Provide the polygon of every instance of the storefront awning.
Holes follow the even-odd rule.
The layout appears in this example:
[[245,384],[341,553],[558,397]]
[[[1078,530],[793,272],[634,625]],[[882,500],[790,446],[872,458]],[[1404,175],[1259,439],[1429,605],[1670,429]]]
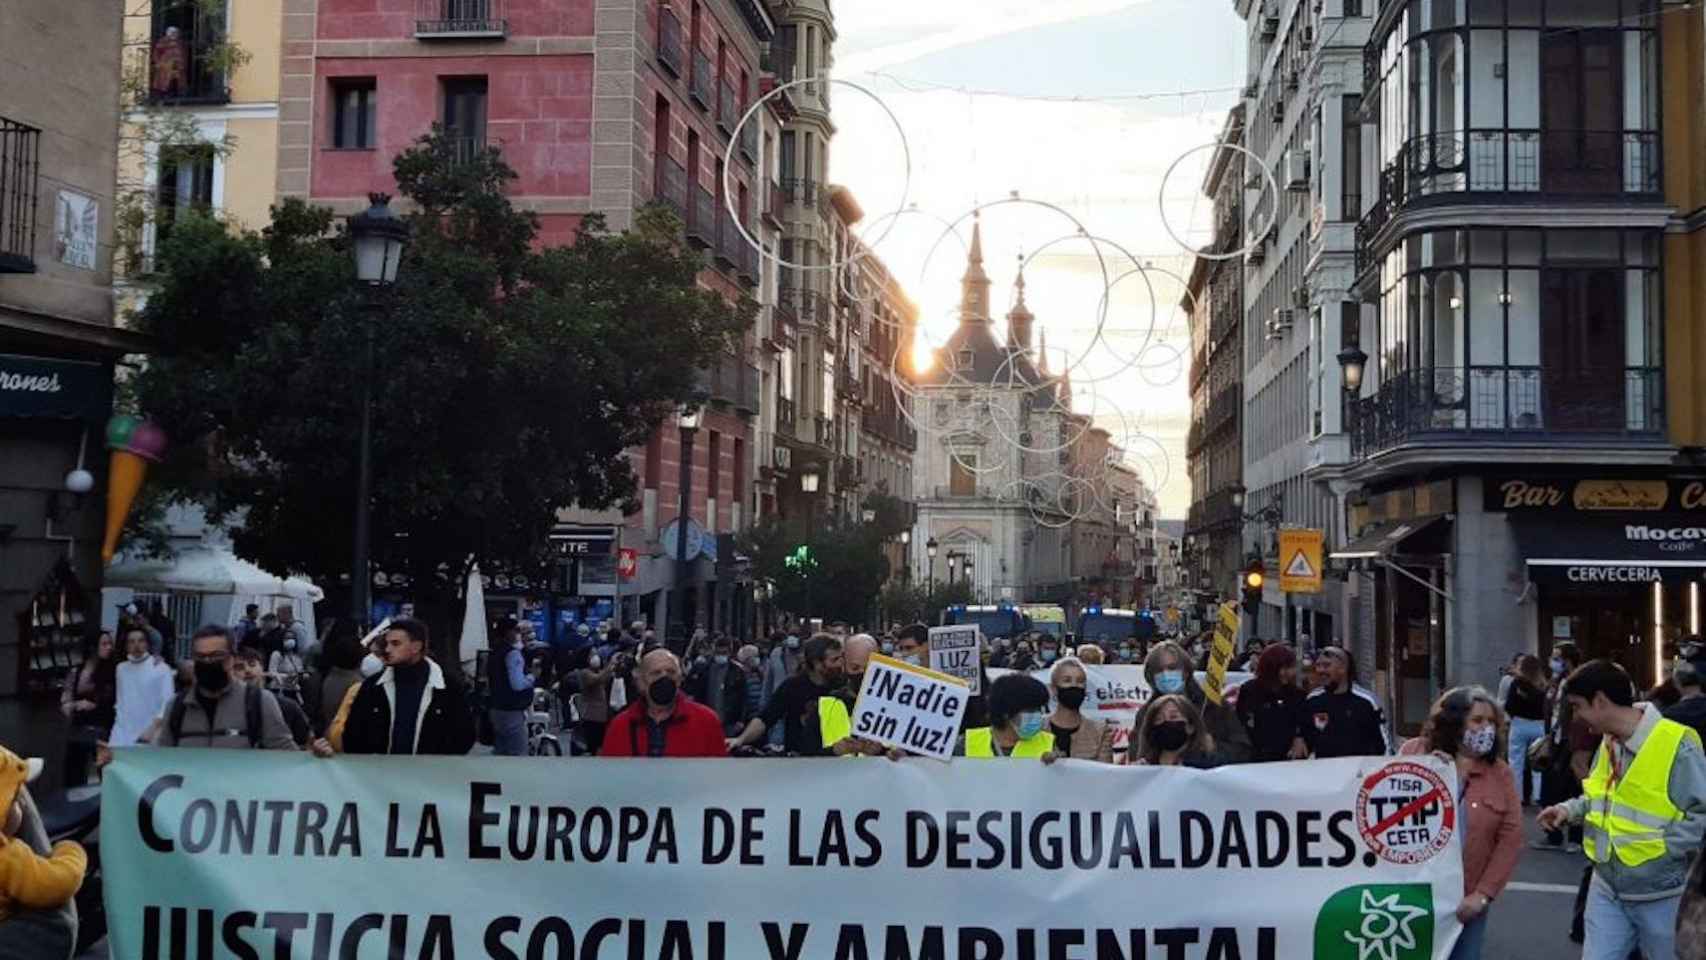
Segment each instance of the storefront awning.
[[1699,526],[1700,520],[1671,514],[1626,519],[1584,518],[1575,515],[1567,519],[1513,519],[1511,525],[1526,562],[1531,580],[1575,584],[1634,584],[1696,580],[1706,573],[1706,526]]
[[1446,518],[1439,516],[1425,518],[1383,522],[1374,526],[1340,550],[1332,552],[1329,556],[1331,560],[1345,562],[1383,560],[1395,553],[1403,552],[1416,553],[1434,553],[1438,550],[1399,549],[1413,537],[1434,526]]

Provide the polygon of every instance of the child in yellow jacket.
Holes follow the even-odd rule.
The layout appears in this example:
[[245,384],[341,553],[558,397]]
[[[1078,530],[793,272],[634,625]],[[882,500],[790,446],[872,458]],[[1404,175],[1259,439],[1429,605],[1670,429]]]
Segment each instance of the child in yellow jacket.
[[42,762],[38,759],[25,759],[0,746],[0,819],[0,923],[10,920],[17,913],[28,910],[53,910],[64,907],[74,896],[82,884],[87,863],[85,851],[74,841],[62,841],[54,845],[49,856],[40,856],[18,835],[23,820],[22,789],[41,772]]

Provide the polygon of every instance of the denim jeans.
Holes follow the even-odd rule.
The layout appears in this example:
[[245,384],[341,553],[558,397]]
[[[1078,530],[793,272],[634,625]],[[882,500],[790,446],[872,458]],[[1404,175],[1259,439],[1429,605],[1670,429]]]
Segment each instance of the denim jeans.
[[1480,915],[1465,925],[1450,955],[1450,960],[1481,960],[1486,936],[1486,927],[1490,911],[1483,911]]
[[1675,960],[1675,933],[1680,896],[1648,901],[1625,901],[1618,899],[1606,885],[1596,877],[1590,887],[1585,910],[1585,939],[1581,960],[1627,960],[1631,952],[1639,946],[1643,960]]
[[1538,795],[1538,791],[1530,792],[1528,774],[1540,772],[1527,769],[1527,757],[1530,744],[1545,737],[1544,724],[1540,720],[1521,718],[1511,718],[1509,726],[1509,749],[1508,762],[1514,774],[1519,796],[1525,802]]
[[494,754],[501,756],[528,756],[528,744],[526,710],[500,710],[493,708],[490,712],[494,735]]

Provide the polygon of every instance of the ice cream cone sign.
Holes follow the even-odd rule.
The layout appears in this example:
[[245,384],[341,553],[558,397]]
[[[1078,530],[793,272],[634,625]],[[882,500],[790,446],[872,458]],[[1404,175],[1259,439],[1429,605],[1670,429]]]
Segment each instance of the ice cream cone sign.
[[116,552],[121,533],[135,499],[145,479],[149,463],[159,462],[167,445],[165,433],[155,424],[130,415],[120,414],[111,418],[107,428],[107,447],[111,450],[108,483],[105,535],[101,553],[104,562],[110,563]]

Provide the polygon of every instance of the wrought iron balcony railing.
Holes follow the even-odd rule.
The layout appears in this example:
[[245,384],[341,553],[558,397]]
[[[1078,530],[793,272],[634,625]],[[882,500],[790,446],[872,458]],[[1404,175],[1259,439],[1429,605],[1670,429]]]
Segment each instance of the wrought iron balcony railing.
[[1514,439],[1592,441],[1658,438],[1664,431],[1664,369],[1656,367],[1621,367],[1568,371],[1539,367],[1440,367],[1410,371],[1388,378],[1376,393],[1353,403],[1351,428],[1353,457],[1364,458],[1404,443],[1420,441],[1459,442],[1472,437],[1507,442]]
[[654,194],[657,199],[670,207],[685,220],[688,215],[688,191],[686,171],[683,165],[672,156],[661,155],[656,168],[656,182],[654,186]]
[[504,0],[417,0],[414,36],[421,40],[493,39],[507,36],[508,23],[501,13]]
[[689,88],[689,95],[702,110],[710,110],[716,98],[714,75],[710,59],[702,52],[694,50],[692,54],[692,71]]
[[793,399],[777,394],[777,412],[776,429],[778,433],[792,437],[795,433],[796,404]]
[[35,271],[34,252],[38,206],[40,130],[0,116],[0,273],[29,273]]
[[1582,197],[1631,197],[1657,199],[1662,195],[1660,136],[1652,130],[1471,129],[1418,136],[1403,144],[1396,159],[1381,170],[1375,201],[1358,221],[1357,238],[1360,254],[1398,211],[1429,198],[1466,194],[1523,195]]
[[657,54],[660,65],[673,76],[678,78],[682,76],[684,65],[683,27],[679,18],[668,6],[660,9],[659,22],[659,34]]
[[696,186],[689,189],[692,196],[692,206],[687,224],[686,237],[690,242],[702,248],[714,248],[717,241],[717,221],[715,200],[709,190]]
[[172,7],[156,4],[149,47],[142,51],[147,102],[163,105],[221,104],[230,102],[228,79],[224,70],[225,34],[222,16],[206,12],[200,5],[182,4]]

